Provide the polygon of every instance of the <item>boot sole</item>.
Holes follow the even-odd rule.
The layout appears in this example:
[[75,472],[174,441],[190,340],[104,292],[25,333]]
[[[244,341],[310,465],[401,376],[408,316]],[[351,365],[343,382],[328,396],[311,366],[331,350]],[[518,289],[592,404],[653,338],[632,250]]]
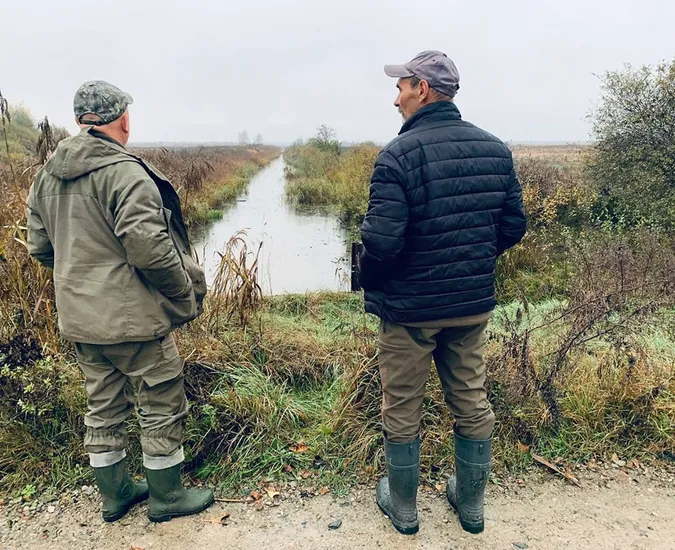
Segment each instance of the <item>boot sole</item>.
[[116,522],[126,516],[133,506],[144,501],[148,499],[148,495],[144,495],[146,496],[141,496],[135,499],[127,506],[116,513],[112,515],[102,515],[103,520],[108,523]]
[[463,530],[472,534],[481,534],[484,530],[484,522],[477,524],[470,524],[462,520],[458,509],[455,504],[451,499],[446,491],[446,496],[449,503],[454,512],[456,513],[459,519],[460,524]]
[[126,508],[121,510],[115,514],[107,516],[103,515],[102,517],[105,522],[110,523],[115,522],[123,518],[131,509],[132,505],[130,505],[130,506]]
[[468,524],[464,522],[460,519],[460,524],[463,530],[471,534],[481,534],[484,530],[484,523],[478,524]]
[[412,527],[401,527],[396,524],[389,513],[381,506],[379,502],[376,501],[378,507],[381,511],[391,522],[394,528],[400,533],[404,535],[413,535],[419,532],[419,524]]
[[199,508],[188,512],[179,512],[163,514],[155,515],[148,514],[149,520],[156,523],[167,522],[174,518],[180,517],[184,517],[200,513],[208,508],[215,502],[215,498],[211,497],[209,501]]

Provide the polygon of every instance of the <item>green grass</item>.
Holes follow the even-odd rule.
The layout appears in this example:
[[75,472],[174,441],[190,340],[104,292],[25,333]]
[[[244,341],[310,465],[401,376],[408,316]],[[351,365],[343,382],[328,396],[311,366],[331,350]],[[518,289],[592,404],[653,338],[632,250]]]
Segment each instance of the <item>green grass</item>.
[[[265,478],[344,490],[358,478],[377,476],[382,467],[379,380],[375,357],[378,320],[363,313],[362,297],[351,294],[310,294],[267,299],[262,310],[246,329],[233,326],[210,334],[200,319],[178,335],[183,354],[196,350],[186,368],[186,385],[192,409],[186,427],[187,469],[228,493],[249,489]],[[529,393],[520,387],[519,359],[506,353],[515,335],[555,317],[564,303],[552,300],[529,308],[529,315],[524,315],[517,304],[501,306],[493,319],[487,353],[491,396],[498,418],[495,446],[496,470],[519,470],[531,462],[530,456],[519,449],[520,442],[544,456],[575,461],[610,453],[645,458],[672,448],[675,430],[675,407],[672,365],[675,336],[664,329],[658,314],[635,333],[645,356],[639,367],[629,367],[624,351],[606,341],[576,350],[558,383],[562,422],[553,426],[538,392]],[[67,356],[29,366],[6,366],[0,377],[0,483],[13,492],[29,484],[37,484],[38,488],[74,486],[92,478],[81,445],[84,396],[77,368]],[[431,482],[452,469],[452,420],[443,401],[437,377],[432,375],[424,405],[423,428],[423,477]],[[528,354],[539,377],[545,373],[547,352],[558,343],[566,326],[553,325],[531,334]],[[132,466],[138,470],[140,451],[134,422],[130,422]],[[664,389],[651,404],[641,403],[642,396],[660,385]],[[36,375],[41,385],[32,384]]]

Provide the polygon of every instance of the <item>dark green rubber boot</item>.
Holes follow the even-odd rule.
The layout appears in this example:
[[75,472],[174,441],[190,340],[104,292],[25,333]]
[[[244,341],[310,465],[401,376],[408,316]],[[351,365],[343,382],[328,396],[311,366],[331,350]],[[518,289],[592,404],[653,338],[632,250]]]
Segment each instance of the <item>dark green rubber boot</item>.
[[409,535],[417,533],[419,529],[419,523],[416,503],[416,499],[419,480],[419,462],[420,442],[419,438],[412,442],[404,443],[392,443],[385,439],[385,452],[388,477],[383,478],[378,484],[376,492],[376,501],[380,509],[391,521],[394,527],[402,534]]
[[101,494],[103,503],[102,510],[103,521],[114,522],[125,516],[133,505],[148,499],[148,483],[144,480],[140,482],[133,482],[126,471],[126,458],[113,465],[97,468],[93,468],[97,485]]
[[214,497],[212,489],[185,489],[181,482],[181,463],[169,468],[161,470],[152,470],[145,468],[150,492],[150,499],[148,509],[148,518],[154,522],[164,522],[176,517],[186,516],[198,513],[206,509],[214,503]]
[[462,528],[466,531],[473,534],[481,533],[484,529],[484,494],[490,472],[491,452],[491,440],[476,440],[466,439],[455,433],[455,475],[449,479],[447,486],[447,497],[452,507],[457,511]]

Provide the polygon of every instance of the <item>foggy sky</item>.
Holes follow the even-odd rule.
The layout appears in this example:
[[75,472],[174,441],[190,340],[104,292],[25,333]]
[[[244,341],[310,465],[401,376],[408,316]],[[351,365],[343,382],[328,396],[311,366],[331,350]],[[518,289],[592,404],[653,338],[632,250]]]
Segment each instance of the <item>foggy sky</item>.
[[576,141],[589,139],[588,113],[600,94],[597,75],[625,64],[653,64],[675,57],[675,2],[664,0],[510,0],[451,1],[447,0],[343,0],[327,2],[316,0],[256,1],[208,0],[178,1],[145,0],[101,2],[77,0],[36,0],[20,2],[7,0],[0,9],[0,89],[11,102],[23,102],[37,118],[49,114],[50,120],[76,132],[72,116],[72,96],[82,81],[105,78],[133,95],[131,141],[233,141],[244,128],[252,139],[259,132],[267,141],[284,142],[311,136],[322,122],[335,128],[341,140],[388,142],[400,129],[401,119],[393,105],[396,81],[383,75],[382,65],[405,62],[424,49],[441,49],[457,63],[462,85],[456,100],[464,118],[509,141]]

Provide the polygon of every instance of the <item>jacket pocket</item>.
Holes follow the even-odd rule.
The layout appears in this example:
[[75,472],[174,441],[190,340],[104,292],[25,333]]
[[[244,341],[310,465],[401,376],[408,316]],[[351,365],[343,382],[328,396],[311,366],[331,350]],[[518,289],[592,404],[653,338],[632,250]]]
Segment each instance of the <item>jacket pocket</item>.
[[[95,342],[106,341],[123,341],[127,339],[129,328],[129,319],[126,307],[126,298],[124,289],[111,280],[105,281],[95,279],[89,276],[71,273],[66,276],[55,272],[54,277],[57,310],[61,329],[67,339]],[[108,276],[112,278],[111,274],[104,269]]]
[[198,306],[194,292],[183,298],[177,298],[169,299],[157,291],[157,298],[159,306],[165,315],[167,315],[173,327],[175,328],[184,324],[196,318],[198,314]]

